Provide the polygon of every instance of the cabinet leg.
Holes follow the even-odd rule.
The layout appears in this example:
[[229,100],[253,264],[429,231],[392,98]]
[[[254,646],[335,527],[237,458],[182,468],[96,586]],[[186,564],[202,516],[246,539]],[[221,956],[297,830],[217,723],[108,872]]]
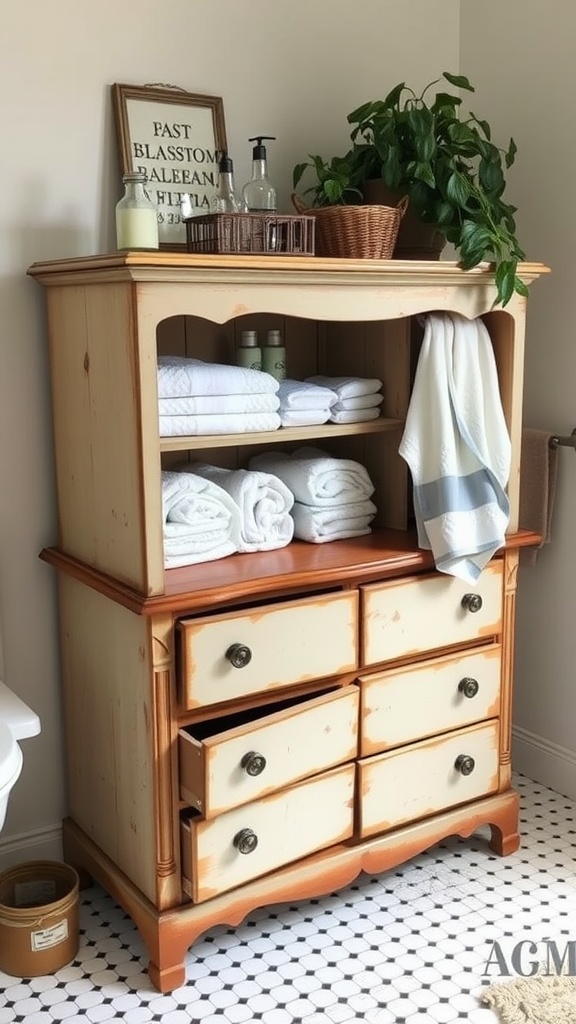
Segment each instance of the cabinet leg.
[[500,856],[506,856],[515,852],[520,847],[519,822],[519,798],[516,792],[510,790],[508,802],[496,820],[490,822],[491,836],[489,844],[491,849]]
[[183,962],[170,966],[159,967],[150,961],[148,967],[148,973],[150,980],[157,990],[162,993],[166,993],[171,991],[184,985],[185,981],[185,968]]

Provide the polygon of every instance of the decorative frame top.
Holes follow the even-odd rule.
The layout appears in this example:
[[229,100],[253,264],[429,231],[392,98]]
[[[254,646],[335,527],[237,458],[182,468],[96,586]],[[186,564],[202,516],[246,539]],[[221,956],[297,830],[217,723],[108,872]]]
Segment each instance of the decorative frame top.
[[218,186],[218,162],[221,152],[227,149],[223,103],[220,97],[190,93],[175,86],[160,84],[138,86],[116,83],[112,87],[112,94],[120,163],[122,174],[142,169],[148,176],[147,192],[158,207],[160,247],[165,248],[185,248],[185,232],[181,214],[181,203],[184,196],[188,196],[193,212],[205,214],[210,212],[210,201]]

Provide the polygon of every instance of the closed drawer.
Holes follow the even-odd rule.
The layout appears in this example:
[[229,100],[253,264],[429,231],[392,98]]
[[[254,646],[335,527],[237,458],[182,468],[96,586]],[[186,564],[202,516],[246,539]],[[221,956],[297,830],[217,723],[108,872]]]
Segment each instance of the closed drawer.
[[418,819],[430,816],[445,809],[497,791],[499,782],[498,721],[461,730],[446,736],[412,745],[359,762],[360,812],[360,833],[362,837],[378,832],[386,831]]
[[208,818],[221,812],[254,800],[296,781],[319,773],[346,761],[353,760],[357,757],[359,689],[355,686],[349,686],[318,697],[287,702],[272,714],[269,709],[261,709],[221,720],[181,729],[179,735],[180,797]]
[[182,823],[182,841],[183,887],[195,902],[202,902],[279,867],[349,838],[353,832],[355,764],[348,764],[247,805],[227,812],[210,821],[196,820]]
[[502,608],[502,562],[494,561],[487,566],[476,584],[471,585],[452,577],[436,573],[429,575],[361,587],[363,616],[362,641],[362,665],[368,665],[403,657],[419,655],[423,651],[465,642],[470,642],[498,634],[501,628]]
[[361,724],[360,750],[363,757],[374,753],[486,719],[497,717],[499,712],[501,665],[501,646],[494,644],[474,651],[428,660],[417,665],[393,669],[360,678],[361,698]]
[[314,597],[199,619],[181,620],[177,626],[181,643],[181,703],[187,709],[215,704],[262,692],[270,692],[288,685],[353,671],[357,668],[358,596],[356,590]]

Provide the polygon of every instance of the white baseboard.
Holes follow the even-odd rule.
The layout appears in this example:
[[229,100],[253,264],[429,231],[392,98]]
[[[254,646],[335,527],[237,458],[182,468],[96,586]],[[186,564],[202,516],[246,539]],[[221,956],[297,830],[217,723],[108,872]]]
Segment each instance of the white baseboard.
[[512,764],[514,770],[572,800],[576,800],[576,751],[561,746],[519,727],[514,727],[512,733]]
[[54,860],[61,861],[63,856],[62,849],[62,831],[61,824],[31,831],[23,834],[9,836],[4,839],[0,838],[0,871],[22,862],[42,860]]

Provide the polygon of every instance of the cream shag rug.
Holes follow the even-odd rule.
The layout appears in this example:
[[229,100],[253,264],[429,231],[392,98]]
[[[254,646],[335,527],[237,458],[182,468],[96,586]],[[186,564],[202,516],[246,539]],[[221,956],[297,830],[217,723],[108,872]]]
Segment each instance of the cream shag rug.
[[529,978],[520,978],[511,982],[491,985],[479,994],[480,1002],[498,1013],[501,1024],[573,1024],[576,1020],[576,978],[571,976],[553,975],[548,976],[536,975]]

